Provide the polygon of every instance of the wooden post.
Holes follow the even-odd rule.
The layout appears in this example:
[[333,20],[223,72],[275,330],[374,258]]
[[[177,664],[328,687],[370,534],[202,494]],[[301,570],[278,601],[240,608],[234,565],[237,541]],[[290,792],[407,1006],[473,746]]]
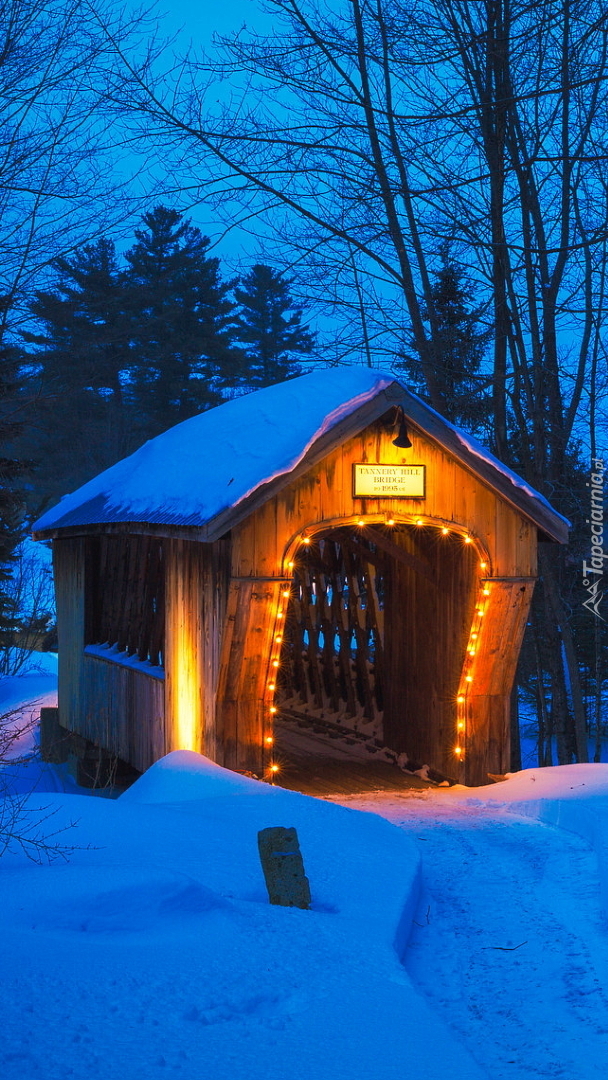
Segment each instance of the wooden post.
[[310,887],[305,872],[296,829],[277,826],[264,829],[258,832],[258,845],[262,867],[271,904],[309,909],[311,901]]
[[472,786],[488,783],[488,773],[502,774],[510,769],[510,697],[534,586],[534,579],[529,578],[488,579],[489,595],[472,672],[471,692],[467,694],[466,717],[465,783]]
[[265,767],[265,737],[272,727],[272,718],[269,711],[273,696],[268,689],[271,674],[277,674],[272,662],[280,657],[280,645],[275,642],[278,609],[284,579],[233,578],[230,585],[221,656],[216,710],[218,741],[224,759],[219,762],[227,767],[253,771],[260,775]]
[[63,727],[73,731],[79,731],[82,717],[86,710],[84,687],[85,601],[85,540],[81,538],[57,539],[53,545],[53,558],[56,598],[58,634],[58,695],[59,721]]
[[55,707],[40,707],[40,756],[44,762],[56,764],[65,763],[69,755],[69,734],[66,729],[61,727],[59,720],[59,709]]
[[166,543],[166,617],[165,640],[165,717],[167,750],[186,749],[203,752],[204,742],[203,686],[204,680],[203,645],[203,545],[183,540],[173,540]]

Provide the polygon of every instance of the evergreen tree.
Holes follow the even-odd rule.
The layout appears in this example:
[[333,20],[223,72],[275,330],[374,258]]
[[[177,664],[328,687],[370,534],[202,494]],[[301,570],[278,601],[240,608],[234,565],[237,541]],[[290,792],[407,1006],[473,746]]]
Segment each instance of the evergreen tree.
[[221,280],[218,259],[206,256],[210,240],[174,210],[159,206],[142,218],[146,228],[136,232],[137,243],[126,253],[131,327],[133,389],[138,406],[147,419],[149,436],[155,434],[175,423],[219,402],[221,388],[236,384],[240,376],[240,355],[231,345],[233,303],[226,297],[233,283]]
[[272,384],[299,375],[301,370],[297,362],[298,357],[311,353],[314,346],[315,337],[308,327],[302,325],[302,309],[294,303],[289,290],[294,280],[285,277],[266,264],[256,264],[242,280],[242,288],[235,288],[235,297],[240,307],[237,322],[237,336],[244,348],[247,361],[247,381],[250,386],[258,387]]
[[26,432],[20,444],[24,453],[34,460],[36,476],[36,502],[30,507],[34,513],[130,452],[141,440],[134,423],[129,391],[130,347],[126,300],[125,276],[118,264],[113,243],[103,238],[54,263],[57,278],[54,288],[38,292],[30,310],[41,326],[41,334],[24,333],[25,340],[39,348],[29,356],[38,369],[38,399],[36,421]]
[[[479,371],[492,331],[479,329],[479,311],[472,307],[473,298],[472,291],[460,269],[444,254],[431,292],[434,320],[433,349],[434,375],[444,403],[443,412],[447,419],[479,434],[487,430],[491,409],[491,399],[485,391],[487,381]],[[421,365],[418,358],[405,357],[402,363],[421,396],[426,396],[420,380]]]
[[241,383],[242,353],[231,344],[233,303],[227,298],[233,282],[222,282],[218,260],[206,257],[209,241],[176,211],[159,206],[143,217],[144,228],[135,232],[136,243],[125,255],[126,266],[120,266],[112,241],[103,238],[56,262],[54,287],[38,293],[30,308],[42,332],[23,336],[37,350],[30,353],[30,367],[37,372],[37,422],[22,438],[19,451],[36,462],[36,497],[31,499],[31,513],[39,513],[45,506],[135,449],[143,440],[220,401],[223,388]]
[[45,347],[39,355],[47,388],[54,392],[71,393],[88,388],[104,396],[112,395],[118,404],[122,404],[124,384],[129,368],[129,326],[125,311],[125,277],[118,265],[113,241],[103,238],[78,250],[72,259],[58,259],[54,266],[58,276],[54,290],[38,292],[30,310],[43,325],[45,333],[41,336],[26,335],[26,339]]

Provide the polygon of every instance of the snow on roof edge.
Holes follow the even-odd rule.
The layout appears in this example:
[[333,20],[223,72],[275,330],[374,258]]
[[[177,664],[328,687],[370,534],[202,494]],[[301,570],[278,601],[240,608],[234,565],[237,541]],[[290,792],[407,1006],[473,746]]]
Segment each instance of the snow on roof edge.
[[460,443],[473,455],[490,464],[508,480],[515,487],[520,490],[528,497],[540,502],[571,529],[571,521],[554,508],[547,498],[533,487],[517,473],[502,462],[487,448],[472,435],[453,424],[426,402],[408,388],[404,388],[408,394],[427,411],[433,415],[443,426],[448,428],[453,432]]
[[363,392],[329,412],[321,425],[310,438],[302,450],[296,456],[289,466],[280,469],[256,482],[253,486],[230,505],[237,506],[256,491],[260,487],[285,474],[290,473],[299,465],[311,448],[320,438],[334,427],[343,419],[357,411],[357,409],[396,381],[390,376],[378,378],[378,383],[373,391]]
[[[233,399],[178,424],[145,443],[132,454],[97,475],[43,514],[31,527],[35,533],[85,524],[108,524],[120,522],[187,524],[192,527],[203,526],[224,510],[240,504],[264,484],[293,471],[318,439],[395,381],[393,374],[359,367],[347,369],[328,368]],[[255,424],[248,434],[259,442],[248,455],[241,446],[242,432],[237,432],[237,443],[206,450],[213,478],[233,459],[242,467],[241,476],[236,466],[227,470],[236,472],[221,491],[221,480],[216,484],[215,501],[206,506],[192,499],[192,486],[180,492],[181,477],[172,472],[170,486],[176,490],[141,498],[129,491],[131,475],[148,457],[153,461],[159,446],[182,450],[206,429],[213,429],[225,419],[224,428],[233,417],[220,412],[232,406],[231,413],[249,413],[263,430],[259,432]],[[290,443],[288,426],[283,416],[273,425],[267,405],[300,390],[305,391],[302,403],[298,402],[297,433],[303,440]],[[196,458],[192,479],[199,482],[210,479],[203,475],[207,460],[203,452]],[[335,401],[339,389],[338,402],[325,413],[320,412],[323,385]],[[279,465],[268,469],[265,462],[274,437]],[[345,400],[343,384],[355,383],[355,392]],[[318,414],[311,424],[307,424],[307,411]],[[262,471],[251,476],[252,460]],[[306,398],[309,388],[314,392]],[[236,476],[235,486],[229,489]]]
[[[458,428],[408,388],[393,373],[360,367],[344,368],[322,368],[301,377],[231,400],[170,428],[63,499],[33,524],[34,533],[60,528],[119,523],[203,527],[225,511],[240,505],[261,487],[294,471],[321,437],[392,384],[403,390],[406,416],[408,399],[420,409],[423,419],[409,416],[429,436],[442,441],[440,432],[450,433],[465,452],[485,463],[505,479],[515,491],[545,508],[568,527],[569,521],[555,510],[548,500],[471,435]],[[436,420],[439,432],[425,430],[424,415]],[[226,437],[226,427],[236,420],[237,431]],[[156,484],[155,472],[165,467],[165,476]],[[447,452],[455,453],[449,439],[443,443]],[[324,400],[331,406],[323,415]],[[189,477],[192,483],[185,483],[182,471]]]

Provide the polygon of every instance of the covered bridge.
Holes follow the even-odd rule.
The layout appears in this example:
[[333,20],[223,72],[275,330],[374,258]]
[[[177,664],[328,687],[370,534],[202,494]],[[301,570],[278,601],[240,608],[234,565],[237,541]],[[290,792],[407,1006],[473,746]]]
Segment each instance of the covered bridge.
[[175,426],[68,496],[35,523],[35,538],[53,540],[59,639],[59,721],[63,727],[143,771],[173,748],[193,749],[230,768],[263,773],[273,767],[273,722],[282,709],[343,724],[375,723],[385,744],[468,785],[509,768],[510,694],[535,579],[538,540],[567,542],[567,522],[537,493],[471,438],[443,419],[392,376],[363,368],[326,369],[235,399]]

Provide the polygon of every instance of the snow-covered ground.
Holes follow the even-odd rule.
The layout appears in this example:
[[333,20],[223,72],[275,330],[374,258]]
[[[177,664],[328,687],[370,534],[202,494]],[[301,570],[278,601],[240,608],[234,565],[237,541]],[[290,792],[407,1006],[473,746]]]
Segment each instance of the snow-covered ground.
[[608,765],[575,765],[523,772],[491,788],[413,791],[403,798],[363,796],[348,800],[348,805],[381,814],[416,841],[422,854],[422,890],[418,909],[403,960],[411,980],[492,1080],[562,1077],[566,1080],[591,1080],[605,1075],[608,1067],[608,889]]
[[[4,857],[0,882],[3,917],[3,1036],[0,1046],[0,1075],[7,1080],[120,1077],[124,1080],[151,1080],[172,1075],[190,1080],[282,1077],[306,1080],[400,1079],[422,1031],[439,1054],[472,1080],[482,1076],[467,1052],[418,995],[400,962],[418,883],[418,854],[410,839],[383,820],[239,777],[189,752],[176,752],[158,764],[117,801],[48,794],[36,801],[55,812],[53,827],[74,820],[78,823],[64,834],[66,843],[78,845],[68,862],[36,867],[17,856]],[[279,824],[297,827],[313,897],[312,911],[269,906],[257,855],[257,830]],[[438,1075],[433,1057],[425,1059],[421,1047],[415,1075],[430,1079]]]
[[[37,866],[15,851],[0,860],[0,903],[3,916],[0,976],[3,1011],[0,1075],[4,1080],[108,1080],[157,1080],[173,1075],[181,1080],[402,1080],[438,1080],[447,1074],[460,1080],[596,1079],[608,1068],[607,933],[608,883],[608,765],[591,765],[527,771],[492,787],[416,790],[396,796],[380,793],[343,800],[342,806],[289,792],[226,771],[195,754],[180,751],[159,762],[116,801],[63,790],[62,775],[29,767],[38,785],[29,803],[47,818],[50,831],[67,825],[59,840],[74,849],[67,859]],[[312,911],[269,906],[257,852],[257,830],[270,825],[296,826],[313,897]],[[50,688],[32,683],[35,697]]]

